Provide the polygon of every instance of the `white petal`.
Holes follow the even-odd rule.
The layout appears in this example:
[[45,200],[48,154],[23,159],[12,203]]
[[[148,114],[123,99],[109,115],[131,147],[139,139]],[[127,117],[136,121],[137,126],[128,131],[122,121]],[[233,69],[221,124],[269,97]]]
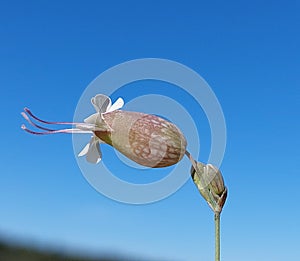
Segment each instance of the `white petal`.
[[107,109],[111,107],[111,100],[108,96],[101,94],[99,94],[97,95],[91,99],[91,101],[96,111],[100,113],[103,113],[107,111]]
[[87,161],[94,164],[98,163],[101,160],[102,156],[102,155],[99,144],[100,142],[100,140],[99,139],[94,137],[95,138],[92,138],[89,144],[89,148],[87,153],[86,156]]
[[83,156],[87,154],[89,149],[90,143],[88,143],[82,150],[78,155],[79,157]]
[[107,112],[111,112],[112,111],[117,110],[123,107],[124,103],[124,100],[122,98],[118,98],[116,102],[111,106],[107,108]]
[[96,125],[99,121],[103,121],[102,120],[99,113],[96,113],[91,115],[85,119],[84,120],[85,123],[94,124]]
[[84,120],[85,123],[81,124],[76,124],[76,128],[83,130],[92,131],[110,131],[111,129],[107,124],[103,118],[102,119],[102,114],[96,113],[95,113]]

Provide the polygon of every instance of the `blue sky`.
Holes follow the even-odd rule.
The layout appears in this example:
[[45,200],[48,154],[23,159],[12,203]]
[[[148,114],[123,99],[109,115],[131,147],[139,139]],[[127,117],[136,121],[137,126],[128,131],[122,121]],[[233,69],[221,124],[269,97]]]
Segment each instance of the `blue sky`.
[[[156,203],[138,206],[124,204],[113,201],[101,195],[88,184],[82,175],[74,157],[71,135],[56,135],[44,137],[31,136],[21,131],[20,125],[24,122],[20,115],[23,107],[28,106],[41,117],[52,120],[71,120],[77,103],[83,91],[94,78],[110,67],[132,59],[152,57],[174,60],[191,68],[205,78],[215,92],[223,109],[227,127],[227,147],[221,169],[230,192],[222,216],[222,260],[238,261],[269,260],[295,260],[299,255],[300,212],[298,208],[300,178],[298,169],[300,160],[299,153],[300,20],[299,15],[300,5],[298,1],[226,1],[113,1],[109,3],[102,1],[11,1],[1,4],[0,13],[0,84],[1,88],[0,105],[2,117],[0,204],[0,237],[56,248],[63,251],[73,250],[91,253],[111,252],[157,260],[213,260],[213,215],[198,193],[193,183],[189,181],[178,191],[166,199]],[[202,153],[207,154],[205,145]],[[151,88],[151,83],[147,83],[147,88]],[[203,143],[207,142],[202,134]]]

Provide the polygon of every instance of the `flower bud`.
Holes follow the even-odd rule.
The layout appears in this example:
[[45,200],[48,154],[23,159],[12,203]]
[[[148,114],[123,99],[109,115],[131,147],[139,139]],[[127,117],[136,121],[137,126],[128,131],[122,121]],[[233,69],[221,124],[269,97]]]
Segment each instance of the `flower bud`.
[[223,178],[221,172],[217,168],[210,164],[205,165],[197,161],[196,170],[193,165],[191,168],[191,175],[200,193],[205,199],[213,210],[216,212],[221,212],[222,208],[225,203],[227,195],[227,188],[225,187]]
[[109,144],[130,159],[144,166],[155,168],[162,167],[166,167],[177,163],[181,160],[185,153],[187,143],[185,138],[181,131],[172,123],[157,116],[143,113],[117,110],[111,112],[103,113],[102,118],[107,126],[106,131],[95,131],[95,135],[100,139]]

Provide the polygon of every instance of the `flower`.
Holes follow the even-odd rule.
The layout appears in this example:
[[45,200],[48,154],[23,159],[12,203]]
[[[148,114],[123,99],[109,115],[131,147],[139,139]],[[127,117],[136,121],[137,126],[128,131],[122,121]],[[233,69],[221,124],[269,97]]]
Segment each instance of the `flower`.
[[[79,156],[86,156],[87,161],[93,163],[98,163],[102,157],[100,146],[101,142],[111,145],[127,157],[141,165],[154,168],[159,167],[165,167],[175,164],[181,160],[186,151],[187,142],[181,131],[172,123],[158,116],[137,112],[118,110],[124,106],[124,102],[121,97],[113,104],[108,96],[102,94],[98,94],[90,100],[96,111],[96,112],[84,120],[84,123],[64,122],[52,122],[44,121],[33,115],[29,109],[25,108],[22,114],[25,119],[32,125],[40,129],[44,130],[44,132],[37,132],[27,129],[24,124],[21,128],[30,133],[39,135],[57,133],[91,133],[92,137],[90,141],[79,154]],[[45,124],[72,124],[75,128],[55,130],[43,127],[38,125],[30,120],[29,116],[36,120]]]

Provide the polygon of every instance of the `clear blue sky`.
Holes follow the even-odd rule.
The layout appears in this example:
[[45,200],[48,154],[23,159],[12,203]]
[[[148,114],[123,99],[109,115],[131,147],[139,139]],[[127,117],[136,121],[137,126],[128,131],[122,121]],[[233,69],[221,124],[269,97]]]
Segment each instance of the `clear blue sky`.
[[45,1],[16,1],[2,2],[0,9],[0,83],[1,89],[0,104],[2,121],[1,126],[0,236],[54,247],[63,250],[74,249],[92,253],[101,252],[111,252],[161,260],[213,260],[213,215],[190,180],[174,195],[157,203],[139,206],[128,205],[115,202],[99,194],[86,182],[79,169],[73,154],[71,135],[62,135],[42,137],[31,136],[21,131],[20,125],[24,122],[19,113],[26,105],[43,118],[52,120],[72,120],[77,101],[86,87],[97,75],[112,66],[131,59],[153,57],[170,59],[187,65],[204,77],[216,93],[224,111],[228,132],[226,153],[221,168],[230,193],[222,217],[222,260],[239,261],[263,260],[268,261],[296,260],[300,254],[299,244],[300,222],[299,198],[300,176],[299,138],[300,64],[300,2],[288,1],[155,1]]

